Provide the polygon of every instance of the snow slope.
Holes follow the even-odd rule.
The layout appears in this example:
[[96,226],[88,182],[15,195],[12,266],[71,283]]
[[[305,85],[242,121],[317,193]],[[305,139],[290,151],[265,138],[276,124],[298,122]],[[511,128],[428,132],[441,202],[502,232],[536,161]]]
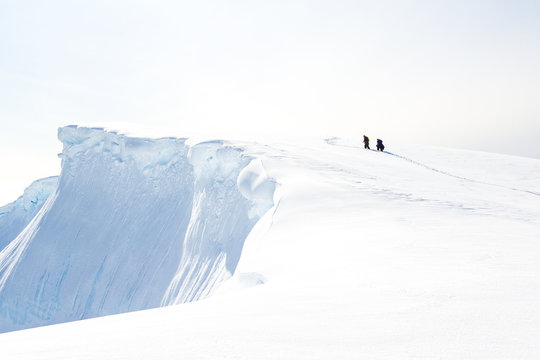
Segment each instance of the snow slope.
[[[261,165],[268,177],[280,183],[276,205],[255,224],[245,242],[233,276],[221,284],[211,297],[192,303],[15,332],[0,335],[2,359],[61,359],[84,358],[157,359],[183,357],[193,359],[233,358],[238,359],[360,359],[432,358],[445,359],[532,359],[540,357],[537,338],[540,331],[540,261],[540,160],[500,155],[416,146],[387,144],[387,153],[363,150],[358,141],[334,138],[323,140],[268,141],[258,143],[235,141],[233,145],[253,160],[237,184],[244,194],[257,187]],[[250,186],[241,185],[245,179],[251,179]]]
[[0,332],[192,301],[206,297],[235,270],[246,237],[262,213],[273,205],[273,182],[261,173],[261,179],[245,180],[244,188],[256,180],[266,184],[267,188],[251,198],[243,196],[236,182],[244,168],[249,167],[251,159],[239,150],[217,141],[187,146],[184,139],[169,138],[155,139],[134,138],[103,130],[71,126],[59,129],[59,139],[64,143],[62,171],[57,188],[34,219],[0,254]]

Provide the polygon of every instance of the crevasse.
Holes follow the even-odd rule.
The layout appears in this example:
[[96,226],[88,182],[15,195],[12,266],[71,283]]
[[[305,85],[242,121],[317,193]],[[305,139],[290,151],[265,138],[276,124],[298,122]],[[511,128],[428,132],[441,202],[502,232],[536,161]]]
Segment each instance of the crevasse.
[[262,214],[273,206],[274,181],[267,176],[260,162],[245,155],[242,150],[217,141],[188,146],[185,139],[171,138],[151,139],[130,137],[103,129],[70,126],[59,129],[59,139],[63,142],[62,169],[56,189],[39,212],[16,238],[0,252],[0,332],[193,301],[209,296],[225,280],[233,274],[240,257],[245,239]]

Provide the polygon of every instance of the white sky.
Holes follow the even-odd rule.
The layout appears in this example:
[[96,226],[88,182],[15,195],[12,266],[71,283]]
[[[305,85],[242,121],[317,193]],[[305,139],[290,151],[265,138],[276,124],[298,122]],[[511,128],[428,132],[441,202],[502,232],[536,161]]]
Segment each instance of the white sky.
[[16,199],[31,180],[59,173],[57,126],[83,122],[126,122],[200,130],[259,131],[270,133],[322,135],[381,138],[389,148],[394,141],[456,147],[540,157],[540,1],[338,1],[62,1],[0,0],[0,149],[1,153],[0,204]]

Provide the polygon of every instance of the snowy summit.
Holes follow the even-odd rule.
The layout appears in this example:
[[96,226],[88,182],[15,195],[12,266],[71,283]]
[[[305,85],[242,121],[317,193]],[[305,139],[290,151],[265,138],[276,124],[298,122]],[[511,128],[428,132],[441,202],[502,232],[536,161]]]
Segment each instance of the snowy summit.
[[361,139],[336,138],[251,141],[213,138],[136,136],[102,128],[68,126],[60,129],[62,169],[60,176],[35,181],[17,201],[0,208],[0,354],[2,359],[64,359],[87,358],[159,359],[177,357],[193,359],[308,359],[485,358],[494,359],[539,358],[540,298],[540,160],[487,153],[387,143],[384,152],[365,149]]

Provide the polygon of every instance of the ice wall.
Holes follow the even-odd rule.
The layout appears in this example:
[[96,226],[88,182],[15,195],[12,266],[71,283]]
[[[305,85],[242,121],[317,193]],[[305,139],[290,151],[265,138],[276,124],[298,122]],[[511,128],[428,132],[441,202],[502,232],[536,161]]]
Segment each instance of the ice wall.
[[234,273],[245,239],[262,214],[260,209],[267,210],[272,206],[273,180],[263,177],[266,188],[260,197],[242,195],[238,181],[239,175],[253,161],[238,149],[217,141],[187,146],[186,139],[168,138],[157,139],[135,138],[104,130],[71,126],[59,129],[59,138],[63,143],[62,170],[57,189],[30,224],[0,254],[0,332],[149,308],[197,300],[209,296],[219,284]]
[[16,201],[0,208],[0,251],[8,244],[17,237],[17,236],[30,222],[34,218],[49,196],[55,190],[59,177],[55,176],[34,181]]

